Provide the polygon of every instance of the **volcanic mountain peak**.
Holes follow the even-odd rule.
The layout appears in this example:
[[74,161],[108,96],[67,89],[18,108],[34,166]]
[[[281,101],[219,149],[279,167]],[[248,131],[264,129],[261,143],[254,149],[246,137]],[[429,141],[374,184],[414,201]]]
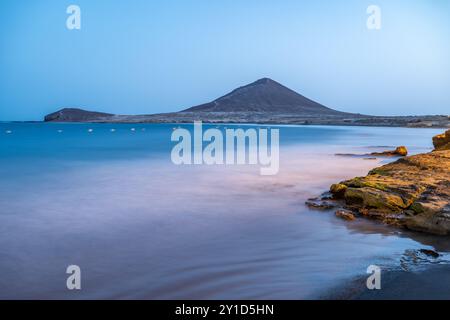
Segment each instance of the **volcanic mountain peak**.
[[240,87],[221,97],[211,102],[190,108],[183,112],[193,112],[197,111],[208,112],[267,112],[303,114],[340,114],[340,112],[328,108],[305,97],[273,80],[269,78],[262,78],[250,84]]

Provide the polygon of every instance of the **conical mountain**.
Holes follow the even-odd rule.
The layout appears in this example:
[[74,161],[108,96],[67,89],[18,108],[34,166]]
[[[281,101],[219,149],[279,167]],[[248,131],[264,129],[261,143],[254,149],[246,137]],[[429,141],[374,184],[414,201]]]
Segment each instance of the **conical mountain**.
[[304,114],[343,114],[343,113],[326,107],[314,101],[309,99],[269,78],[263,78],[250,84],[240,87],[225,95],[211,102],[186,109],[182,112],[270,112],[281,113]]

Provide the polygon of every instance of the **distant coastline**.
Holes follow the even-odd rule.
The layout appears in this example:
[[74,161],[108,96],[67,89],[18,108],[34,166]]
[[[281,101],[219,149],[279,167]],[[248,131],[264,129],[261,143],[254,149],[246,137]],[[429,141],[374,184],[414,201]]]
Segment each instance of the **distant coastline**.
[[[76,122],[85,123],[172,123],[176,124],[187,123],[192,123],[195,121],[201,121],[205,123],[228,124],[255,124],[278,125],[320,125],[343,126],[362,126],[385,127],[433,128],[450,128],[450,121],[448,116],[407,116],[371,117],[355,119],[347,119],[319,117],[299,117],[295,115],[265,114],[266,115],[252,114],[225,114],[198,113],[188,114],[168,113],[166,114],[142,115],[115,115],[110,118],[103,118],[80,120],[76,119],[66,120],[53,120],[44,122],[65,122],[72,123]],[[16,122],[27,122],[34,123],[43,121],[13,121]]]
[[305,97],[273,80],[268,78],[262,78],[250,84],[240,87],[221,97],[211,102],[196,106],[177,112],[143,115],[119,115],[94,111],[89,111],[78,108],[65,108],[45,116],[44,121],[49,122],[84,122],[107,123],[191,123],[195,121],[201,121],[205,123],[237,123],[315,125],[366,126],[444,128],[450,128],[450,115],[396,116],[376,116],[345,112],[332,109]]

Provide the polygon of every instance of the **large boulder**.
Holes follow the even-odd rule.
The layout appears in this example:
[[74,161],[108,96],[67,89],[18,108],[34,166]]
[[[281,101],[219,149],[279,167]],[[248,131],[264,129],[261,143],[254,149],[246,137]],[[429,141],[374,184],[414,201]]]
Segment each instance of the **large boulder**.
[[446,132],[439,135],[434,136],[433,139],[433,144],[435,148],[435,151],[444,150],[450,150],[450,130],[447,130]]
[[394,154],[402,156],[406,156],[408,155],[408,151],[406,147],[404,146],[399,146],[401,147],[397,147],[394,151]]

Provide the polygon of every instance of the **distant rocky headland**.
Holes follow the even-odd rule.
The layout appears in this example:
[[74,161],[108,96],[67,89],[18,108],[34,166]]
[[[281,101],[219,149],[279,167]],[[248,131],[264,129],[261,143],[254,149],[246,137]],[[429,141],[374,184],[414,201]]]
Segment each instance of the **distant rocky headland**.
[[211,102],[189,108],[179,112],[144,115],[118,115],[106,113],[89,111],[77,108],[65,108],[45,116],[45,121],[58,122],[94,122],[117,123],[191,123],[195,121],[202,121],[206,123],[249,123],[272,124],[329,125],[376,126],[427,127],[438,127],[445,128],[450,127],[450,117],[446,115],[404,116],[375,116],[343,112],[329,108],[309,99],[269,78],[263,78],[248,85],[238,88],[227,94]]
[[435,149],[431,152],[402,158],[392,163],[373,169],[364,177],[358,177],[331,185],[329,192],[316,199],[310,199],[307,203],[310,207],[318,209],[334,209],[337,216],[351,221],[359,217],[367,217],[381,220],[386,223],[405,227],[409,229],[442,235],[450,235],[450,129],[444,133],[434,137],[433,142]]

